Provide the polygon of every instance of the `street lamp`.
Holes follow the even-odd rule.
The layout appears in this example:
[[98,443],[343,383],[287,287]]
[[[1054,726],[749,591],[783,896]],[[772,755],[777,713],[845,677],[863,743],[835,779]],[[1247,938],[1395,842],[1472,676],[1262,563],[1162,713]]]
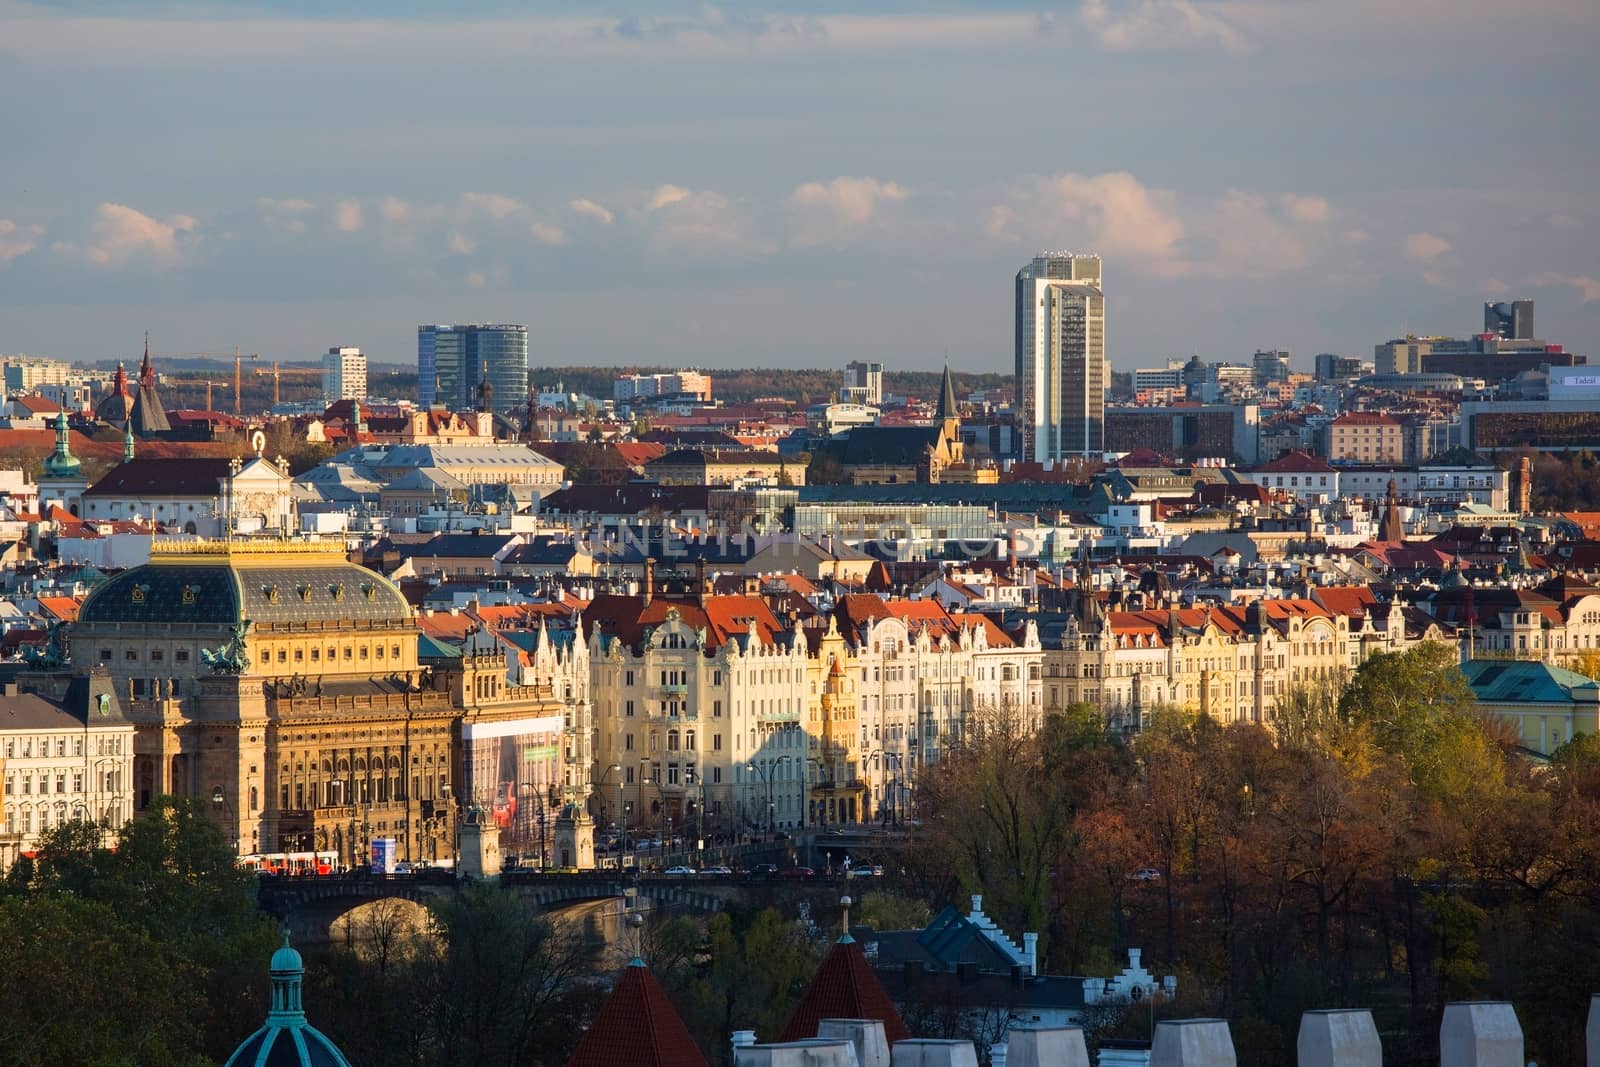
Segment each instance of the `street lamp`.
[[597,792],[603,790],[607,780],[612,773],[618,773],[618,793],[617,824],[619,831],[617,859],[617,868],[620,873],[622,866],[622,857],[624,848],[625,828],[623,801],[623,782],[621,774],[621,765],[616,762],[608,766],[597,787]]
[[214,787],[211,796],[214,813],[221,819],[226,817],[223,823],[231,847],[237,854],[238,838],[233,832],[233,809],[225,794],[223,787],[219,785]]
[[691,767],[687,772],[689,786],[695,789],[697,794],[696,805],[697,832],[696,845],[696,856],[697,866],[703,866],[704,835],[703,831],[704,815],[704,785],[703,778]]
[[[772,790],[772,780],[768,769],[754,762],[750,762],[746,764],[749,770],[759,773],[765,786],[768,818],[767,830],[769,834],[773,831],[774,809]],[[787,761],[790,757],[785,755],[771,762],[770,766],[775,769],[777,765]]]

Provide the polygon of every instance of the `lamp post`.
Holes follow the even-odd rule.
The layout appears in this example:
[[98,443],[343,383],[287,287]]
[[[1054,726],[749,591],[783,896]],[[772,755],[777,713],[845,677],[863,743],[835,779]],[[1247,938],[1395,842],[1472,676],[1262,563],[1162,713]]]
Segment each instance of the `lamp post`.
[[213,787],[211,797],[214,813],[221,819],[225,818],[223,825],[231,847],[237,855],[238,838],[233,825],[233,808],[226,796],[222,785]]
[[[806,804],[809,814],[809,825],[826,825],[825,811],[819,807],[815,809],[810,808],[813,802],[810,796],[810,784],[808,780],[806,792]],[[818,770],[818,784],[825,780],[822,777],[827,765],[821,758],[807,755],[806,759],[808,766],[814,765]]]
[[696,855],[697,866],[703,867],[704,837],[703,833],[704,817],[704,781],[691,767],[688,771],[688,785],[696,791],[696,816],[697,822]]
[[[749,762],[746,767],[750,770],[759,773],[765,786],[768,818],[767,823],[767,830],[769,834],[773,831],[774,811],[772,788],[772,779],[768,769],[754,762]],[[777,765],[786,762],[790,757],[783,756],[771,762],[771,768],[775,769]]]
[[617,858],[617,868],[620,872],[622,868],[623,840],[624,835],[622,778],[620,764],[614,763],[608,766],[596,788],[597,792],[603,790],[607,780],[612,773],[616,773],[618,777],[618,791],[617,824],[619,832]]

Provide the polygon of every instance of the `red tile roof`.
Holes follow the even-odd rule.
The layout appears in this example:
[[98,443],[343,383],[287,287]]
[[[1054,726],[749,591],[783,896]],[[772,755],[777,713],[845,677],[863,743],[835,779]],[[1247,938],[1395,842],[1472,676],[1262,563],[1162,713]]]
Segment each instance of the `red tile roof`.
[[833,947],[821,965],[779,1038],[780,1043],[815,1038],[822,1020],[833,1018],[876,1019],[883,1022],[886,1040],[891,1045],[910,1038],[911,1034],[876,977],[859,944],[851,940],[840,939]]
[[1323,460],[1302,451],[1290,451],[1279,458],[1258,467],[1258,471],[1274,473],[1334,473],[1336,469]]
[[707,1060],[695,1044],[682,1020],[672,1007],[659,983],[641,961],[635,961],[624,972],[567,1063],[567,1067],[708,1067]]
[[647,605],[640,596],[607,595],[596,598],[583,613],[586,628],[599,625],[604,636],[619,638],[627,647],[642,647],[645,631],[661,625],[670,611],[676,610],[683,625],[692,630],[704,629],[706,633],[705,650],[709,655],[728,641],[746,635],[751,621],[755,623],[757,639],[767,645],[774,644],[784,628],[765,601],[759,597],[738,595],[712,595],[703,599],[654,596]]
[[72,622],[77,619],[79,603],[75,598],[68,596],[38,597],[38,602],[42,610],[61,621]]

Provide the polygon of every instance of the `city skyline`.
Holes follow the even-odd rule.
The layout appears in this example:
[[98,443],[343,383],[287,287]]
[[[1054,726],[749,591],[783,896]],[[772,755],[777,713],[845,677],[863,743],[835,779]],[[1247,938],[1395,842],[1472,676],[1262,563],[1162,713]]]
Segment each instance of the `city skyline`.
[[[1010,277],[1040,247],[1100,252],[1118,280],[1107,356],[1119,371],[1180,355],[1243,359],[1260,347],[1288,347],[1302,369],[1322,350],[1357,356],[1403,332],[1471,334],[1485,300],[1538,299],[1541,336],[1589,355],[1600,348],[1600,270],[1591,251],[1600,221],[1586,185],[1600,142],[1583,64],[1600,19],[1578,2],[1430,7],[1094,0],[1052,13],[997,3],[888,4],[869,17],[837,5],[791,3],[755,13],[673,2],[613,4],[602,17],[575,6],[478,5],[449,22],[413,6],[261,4],[247,17],[206,18],[186,7],[0,3],[0,85],[32,105],[0,119],[7,140],[27,146],[0,180],[0,347],[67,359],[115,356],[145,327],[183,350],[245,346],[270,358],[315,358],[336,338],[357,340],[376,363],[406,363],[417,321],[530,322],[530,364],[645,362],[688,366],[831,365],[866,357],[895,370],[951,364],[996,372],[1012,365]],[[1020,108],[1019,95],[1053,100],[1094,85],[1093,108]],[[1484,80],[1478,58],[1487,51],[1520,75]]]

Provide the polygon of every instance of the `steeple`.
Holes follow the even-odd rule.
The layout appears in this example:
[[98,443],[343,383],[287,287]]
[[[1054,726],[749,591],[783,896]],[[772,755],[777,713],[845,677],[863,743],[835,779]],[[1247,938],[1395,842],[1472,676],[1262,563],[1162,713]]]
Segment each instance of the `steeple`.
[[58,413],[55,423],[56,441],[53,453],[45,459],[43,466],[45,476],[52,478],[71,478],[79,476],[81,469],[81,461],[70,453],[69,426],[66,412],[63,410]]
[[1404,538],[1404,530],[1399,510],[1396,481],[1391,478],[1388,483],[1385,514],[1380,531],[1380,541],[1388,543],[1401,543]]
[[151,363],[148,338],[148,331],[145,335],[143,356],[139,371],[138,381],[141,388],[149,388],[155,385],[155,377]]
[[935,417],[942,421],[959,420],[959,413],[952,376],[947,362],[943,372],[940,395]]

